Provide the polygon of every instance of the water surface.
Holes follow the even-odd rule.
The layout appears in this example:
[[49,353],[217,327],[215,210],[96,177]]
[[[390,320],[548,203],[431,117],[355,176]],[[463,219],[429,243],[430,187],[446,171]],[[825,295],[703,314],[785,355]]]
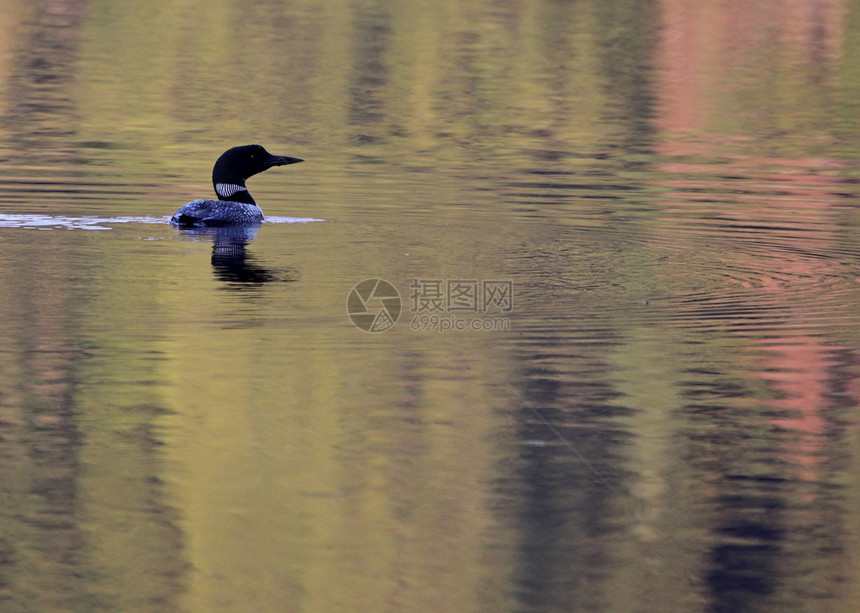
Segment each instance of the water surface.
[[[857,8],[841,2],[760,3],[753,7],[663,2],[282,3],[45,1],[24,6],[0,1],[0,455],[0,605],[2,611],[856,611],[860,605],[860,413],[860,287]],[[165,223],[182,203],[211,195],[211,165],[225,148],[252,142],[308,161],[255,176],[247,184],[269,219],[245,231],[183,231]],[[398,310],[388,293],[350,295],[366,279],[381,279],[399,292]],[[379,332],[361,330],[356,305],[365,306]]]

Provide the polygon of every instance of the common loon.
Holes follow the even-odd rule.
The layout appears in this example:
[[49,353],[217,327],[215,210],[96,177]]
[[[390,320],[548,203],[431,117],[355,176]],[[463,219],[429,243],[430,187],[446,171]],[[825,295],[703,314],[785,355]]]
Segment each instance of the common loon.
[[272,155],[261,146],[256,144],[231,148],[222,154],[215,163],[212,177],[214,189],[219,200],[194,200],[183,206],[172,217],[169,223],[186,227],[217,226],[244,224],[258,224],[264,220],[262,211],[251,196],[245,185],[245,180],[272,167],[300,163],[302,159],[292,157]]

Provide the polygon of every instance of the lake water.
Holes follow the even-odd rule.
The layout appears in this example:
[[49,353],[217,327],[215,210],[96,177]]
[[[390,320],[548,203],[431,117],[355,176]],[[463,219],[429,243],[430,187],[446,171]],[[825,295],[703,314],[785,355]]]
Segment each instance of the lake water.
[[[860,6],[835,0],[754,3],[525,0],[309,2],[1,0],[0,10],[0,610],[7,612],[175,611],[646,612],[856,612],[860,603]],[[245,231],[187,232],[165,223],[180,204],[212,195],[211,164],[227,147],[254,142],[306,162],[257,175],[247,184],[269,221]]]

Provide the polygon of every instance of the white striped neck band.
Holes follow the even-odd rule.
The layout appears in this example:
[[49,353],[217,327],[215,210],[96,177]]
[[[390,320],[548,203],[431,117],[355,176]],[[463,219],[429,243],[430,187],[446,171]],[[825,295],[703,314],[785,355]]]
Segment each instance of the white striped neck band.
[[224,198],[229,197],[240,191],[247,191],[247,188],[245,186],[233,184],[223,183],[216,183],[215,188],[216,192],[219,196]]

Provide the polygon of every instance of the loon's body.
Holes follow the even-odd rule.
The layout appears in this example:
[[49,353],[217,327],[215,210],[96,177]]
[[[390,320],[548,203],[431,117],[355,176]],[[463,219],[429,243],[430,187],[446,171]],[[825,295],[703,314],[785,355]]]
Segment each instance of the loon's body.
[[297,163],[304,160],[285,156],[276,156],[269,153],[260,145],[247,145],[230,149],[220,156],[215,164],[212,177],[214,189],[219,200],[195,200],[183,206],[172,217],[169,223],[188,227],[259,224],[264,218],[262,211],[251,196],[245,185],[245,180],[272,167]]
[[205,226],[217,226],[239,224],[245,225],[261,223],[264,219],[262,211],[256,204],[251,204],[231,201],[198,199],[190,202],[179,209],[171,218],[170,223],[177,225],[194,227]]

